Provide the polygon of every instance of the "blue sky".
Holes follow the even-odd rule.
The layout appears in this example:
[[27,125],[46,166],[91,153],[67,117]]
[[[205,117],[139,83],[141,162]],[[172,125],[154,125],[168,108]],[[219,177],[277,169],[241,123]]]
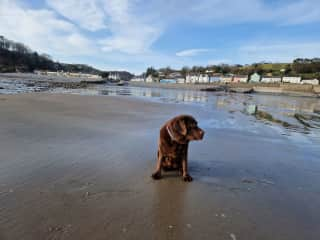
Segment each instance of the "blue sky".
[[243,64],[263,61],[282,62],[289,62],[298,57],[320,57],[320,1],[316,0],[237,0],[95,0],[0,0],[0,34],[12,40],[23,42],[33,49],[41,53],[49,53],[56,61],[75,63],[85,63],[106,70],[127,70],[138,74],[142,72],[149,66],[179,68],[183,66],[202,65],[226,63],[231,64]]

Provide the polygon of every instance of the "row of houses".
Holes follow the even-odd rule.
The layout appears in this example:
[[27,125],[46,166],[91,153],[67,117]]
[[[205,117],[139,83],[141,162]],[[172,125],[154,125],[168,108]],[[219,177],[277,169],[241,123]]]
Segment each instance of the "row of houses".
[[35,70],[34,73],[38,75],[55,76],[71,77],[76,78],[82,78],[97,79],[101,79],[101,76],[95,74],[81,73],[66,72],[62,71],[49,71]]
[[267,83],[287,83],[302,84],[306,84],[319,85],[319,79],[303,79],[299,76],[290,76],[278,77],[262,76],[257,73],[255,73],[249,76],[245,75],[223,75],[195,74],[188,74],[185,79],[181,76],[178,76],[170,78],[156,78],[149,75],[147,78],[139,77],[134,78],[130,81],[139,82],[145,82],[150,83],[154,82],[167,83],[187,83],[191,84],[206,83],[218,83],[216,82],[225,83]]

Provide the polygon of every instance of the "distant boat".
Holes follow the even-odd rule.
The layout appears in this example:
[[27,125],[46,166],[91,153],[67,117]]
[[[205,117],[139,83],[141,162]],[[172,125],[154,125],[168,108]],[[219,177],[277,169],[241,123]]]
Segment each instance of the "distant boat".
[[120,81],[115,85],[120,86],[128,85],[128,83],[124,81],[120,80],[122,81]]
[[213,86],[215,87],[211,87],[199,89],[202,91],[214,92],[221,91],[226,91],[226,88],[222,86]]
[[117,82],[115,81],[109,81],[108,80],[107,85],[114,86],[123,86],[128,85],[128,82],[122,80],[118,81]]

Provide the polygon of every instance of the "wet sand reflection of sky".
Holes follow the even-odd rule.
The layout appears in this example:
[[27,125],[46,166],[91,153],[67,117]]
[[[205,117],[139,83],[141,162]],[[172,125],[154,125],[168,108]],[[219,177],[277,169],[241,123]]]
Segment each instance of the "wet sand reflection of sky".
[[[275,128],[279,128],[282,135],[289,135],[293,133],[298,133],[306,135],[312,135],[320,139],[320,99],[314,98],[261,95],[255,94],[244,94],[217,92],[208,92],[188,90],[167,89],[140,87],[100,85],[93,85],[85,89],[63,89],[65,88],[50,89],[47,91],[55,93],[66,93],[86,95],[128,96],[143,98],[148,98],[152,101],[157,101],[167,103],[173,103],[192,104],[203,108],[207,111],[212,111],[212,118],[208,119],[203,119],[204,124],[208,127],[218,128],[243,129],[253,132],[261,130],[255,124],[263,125]],[[40,89],[31,85],[26,85],[23,81],[16,82],[14,86],[7,81],[2,80],[0,94],[8,93],[10,94],[24,92],[46,91],[46,89]]]
[[148,98],[152,101],[171,103],[192,104],[212,112],[212,117],[200,120],[205,127],[244,130],[251,132],[259,132],[263,128],[269,127],[278,130],[281,135],[294,135],[298,134],[307,135],[320,138],[320,99],[314,98],[309,98],[247,94],[228,93],[220,92],[215,93],[189,90],[166,89],[122,86],[115,86],[102,85],[87,89],[77,89],[63,90],[71,93],[80,94],[118,96],[130,96],[142,98]]

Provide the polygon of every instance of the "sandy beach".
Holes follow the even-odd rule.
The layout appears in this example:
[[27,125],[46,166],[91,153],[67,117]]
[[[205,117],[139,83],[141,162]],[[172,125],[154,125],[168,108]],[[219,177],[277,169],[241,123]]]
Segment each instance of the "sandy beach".
[[[216,128],[205,125],[200,119],[215,119],[215,115],[203,108],[190,104],[161,103],[132,97],[102,96],[87,96],[64,94],[33,93],[14,95],[0,95],[0,240],[23,239],[27,240],[44,239],[165,239],[288,240],[318,240],[320,235],[320,165],[318,148],[308,142],[303,145],[287,140],[286,136]],[[150,177],[155,165],[158,133],[160,126],[169,118],[182,113],[193,114],[207,133],[203,142],[191,143],[189,150],[190,172],[194,179],[193,183],[186,183],[174,174],[165,175],[161,181],[153,181]]]

